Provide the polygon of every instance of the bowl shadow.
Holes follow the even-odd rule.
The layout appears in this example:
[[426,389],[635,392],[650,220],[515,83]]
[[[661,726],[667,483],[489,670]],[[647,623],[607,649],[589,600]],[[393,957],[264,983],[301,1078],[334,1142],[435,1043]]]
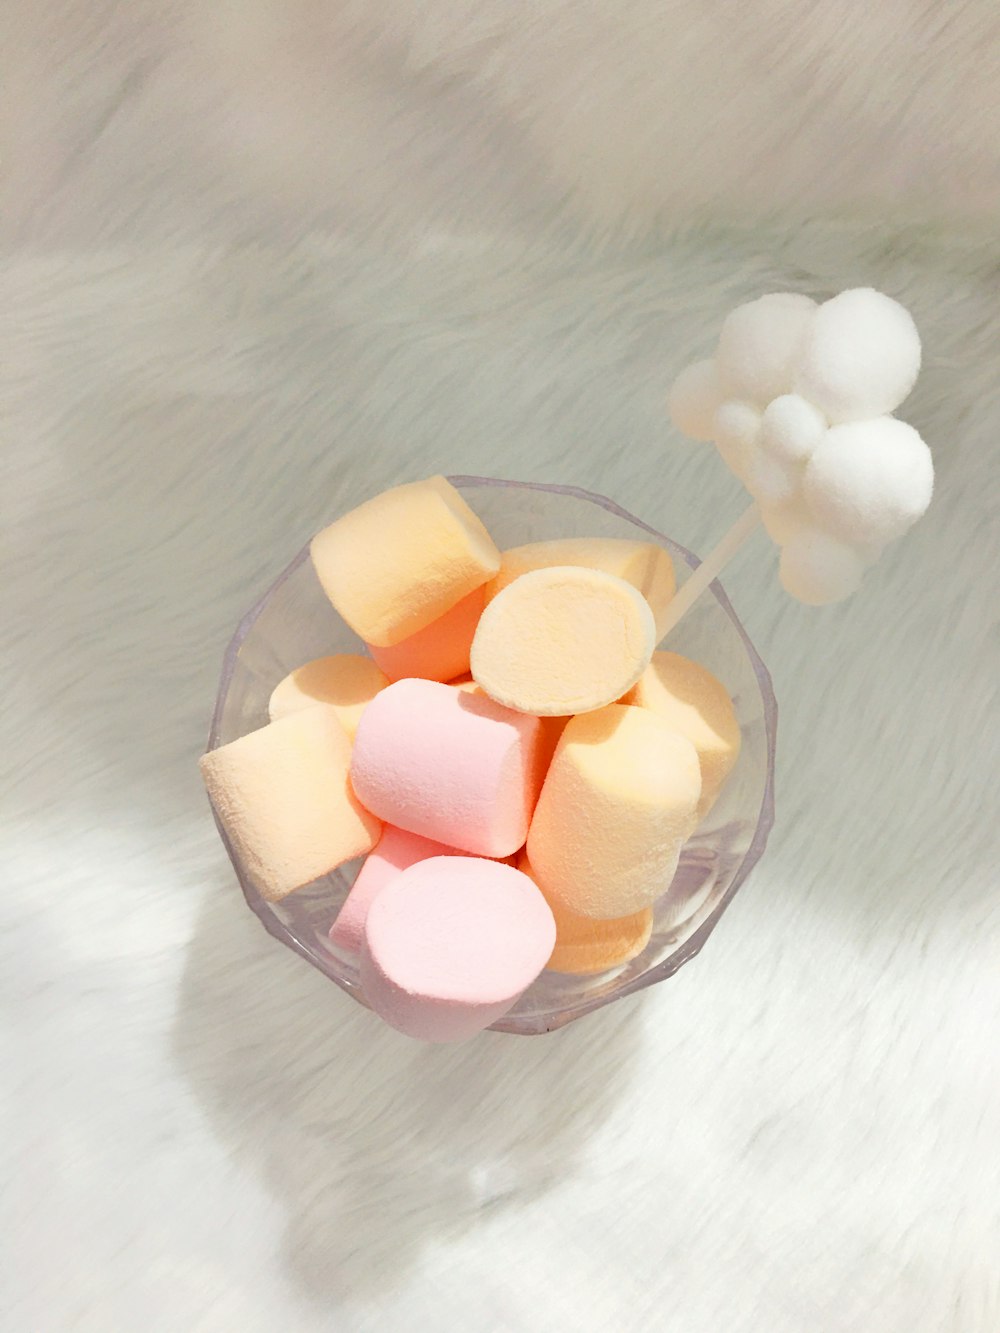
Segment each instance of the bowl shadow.
[[287,1210],[282,1262],[303,1293],[318,1299],[365,1297],[418,1261],[423,1248],[458,1232],[467,1233],[502,1207],[544,1194],[566,1179],[594,1130],[604,1122],[631,1086],[641,1031],[636,997],[605,1009],[557,1033],[529,1041],[490,1031],[455,1047],[418,1044],[396,1033],[273,942],[248,914],[235,884],[220,870],[220,881],[207,892],[188,952],[172,1035],[172,1053],[182,1076],[232,1159],[252,1171]]

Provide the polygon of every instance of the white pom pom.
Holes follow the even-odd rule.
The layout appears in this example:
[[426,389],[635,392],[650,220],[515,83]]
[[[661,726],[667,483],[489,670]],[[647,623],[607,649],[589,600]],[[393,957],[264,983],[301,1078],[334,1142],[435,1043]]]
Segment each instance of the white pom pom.
[[804,529],[783,547],[779,567],[780,580],[787,592],[801,602],[818,606],[843,600],[857,590],[864,572],[864,562],[852,547],[816,530]]
[[756,500],[766,503],[780,504],[793,498],[798,488],[797,478],[784,463],[759,449],[746,473],[745,484],[747,489]]
[[843,292],[820,306],[806,336],[794,388],[836,423],[865,419],[890,413],[907,397],[918,375],[921,358],[920,338],[910,313],[897,302],[870,287]]
[[717,369],[714,361],[710,359],[694,363],[683,370],[675,380],[668,398],[668,410],[674,426],[681,432],[694,440],[709,441],[713,438],[713,418],[720,404],[722,395]]
[[728,315],[721,330],[716,359],[723,390],[731,396],[749,399],[762,407],[773,398],[791,391],[799,362],[799,355],[817,308],[810,298],[793,292],[767,295],[738,307]]
[[761,502],[759,508],[763,526],[773,541],[779,545],[784,546],[806,528],[813,526],[811,518],[805,508],[800,496],[796,496],[779,504]]
[[825,434],[827,423],[824,417],[810,402],[796,394],[786,394],[776,398],[768,404],[763,414],[761,446],[770,455],[787,464],[801,464],[809,458]]
[[714,415],[713,434],[720,455],[737,477],[743,480],[756,459],[761,426],[761,413],[753,406],[745,402],[731,401],[722,404]]
[[807,465],[803,481],[803,493],[809,508],[821,525],[836,536],[855,545],[879,546],[901,535],[925,512],[933,492],[933,466],[929,449],[914,428],[892,417],[882,417],[872,420],[831,427]]

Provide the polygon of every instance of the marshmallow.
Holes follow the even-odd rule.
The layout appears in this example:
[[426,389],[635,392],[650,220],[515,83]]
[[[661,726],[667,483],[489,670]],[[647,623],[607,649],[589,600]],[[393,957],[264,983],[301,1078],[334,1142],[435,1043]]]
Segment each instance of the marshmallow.
[[780,582],[788,593],[805,604],[818,606],[843,600],[854,593],[860,585],[865,567],[863,556],[854,548],[814,529],[804,529],[783,547],[779,567]]
[[701,441],[711,441],[714,436],[713,419],[723,397],[715,360],[709,359],[692,364],[680,372],[671,389],[668,400],[668,408],[671,419],[676,428],[690,438]]
[[656,652],[643,675],[622,702],[652,710],[667,722],[671,729],[688,739],[697,751],[701,777],[701,794],[698,807],[699,819],[707,813],[738,758],[741,746],[740,728],[730,696],[720,681],[701,664],[672,652]]
[[[535,789],[540,790],[562,733],[571,718],[567,716],[542,716],[538,718],[540,726],[535,763]],[[484,698],[490,698],[470,676],[468,681],[456,681],[450,682],[454,687],[466,692],[476,694]]]
[[295,669],[279,683],[271,694],[268,706],[269,717],[272,722],[316,703],[326,703],[333,706],[348,736],[353,739],[361,713],[374,696],[389,683],[389,679],[371,659],[361,655],[341,654],[313,660]]
[[653,543],[619,539],[587,538],[568,538],[533,543],[503,551],[500,571],[487,587],[487,603],[522,574],[539,569],[561,566],[580,566],[614,575],[635,587],[649,603],[655,619],[659,622],[675,592],[674,568],[669,552]]
[[718,451],[723,460],[739,479],[744,480],[749,473],[758,455],[763,415],[752,404],[739,401],[729,401],[722,404],[716,413],[713,425],[714,435]]
[[820,306],[806,335],[794,388],[836,423],[871,418],[890,413],[908,396],[916,380],[922,360],[919,335],[910,313],[895,300],[870,288],[846,290]]
[[465,1040],[502,1017],[543,970],[554,948],[556,931],[552,913],[537,885],[515,868],[486,860],[456,856],[425,859],[398,874],[379,894],[368,911],[360,969],[363,992],[372,1009],[390,1025],[415,1039],[438,1042]]
[[786,394],[772,400],[764,410],[762,421],[761,447],[770,456],[786,465],[802,464],[812,455],[825,434],[827,422],[818,409],[799,395]]
[[670,886],[683,843],[695,826],[701,790],[699,758],[693,744],[653,710],[616,704],[571,720],[564,731],[537,804],[527,841],[527,857],[549,896],[573,912],[598,919],[624,917],[647,907]]
[[[547,965],[547,970],[580,975],[604,972],[620,966],[634,958],[645,948],[650,938],[653,924],[653,909],[648,907],[624,917],[605,920],[598,920],[570,911],[556,898],[545,895],[554,917],[556,932],[555,947]],[[522,854],[518,861],[518,868],[536,883],[544,895],[544,885],[540,883],[526,856]]]
[[317,704],[264,726],[204,755],[200,762],[203,780],[220,823],[250,881],[264,899],[274,902],[376,846],[381,829],[380,821],[360,805],[347,780],[352,746],[333,706]]
[[650,659],[656,640],[655,622],[648,603],[632,585],[604,571],[564,566],[534,570],[517,578],[491,601],[481,618],[472,646],[471,665],[474,678],[491,698],[519,711],[549,716],[575,714],[599,708],[618,697],[634,684]]
[[388,678],[394,681],[406,678],[423,678],[443,682],[468,672],[472,640],[484,605],[485,588],[477,588],[443,615],[413,635],[390,647],[370,646],[372,657]]
[[793,292],[766,295],[736,308],[727,317],[722,327],[715,359],[725,396],[744,398],[762,407],[772,399],[792,390],[800,352],[808,331],[816,316],[817,305],[808,297]]
[[879,546],[901,535],[923,514],[930,502],[933,489],[933,466],[929,448],[911,426],[890,416],[855,422],[831,428],[807,465],[803,482],[803,495],[818,523],[832,535],[848,543]]
[[350,775],[358,799],[379,817],[403,829],[477,855],[500,858],[513,854],[523,845],[538,792],[541,725],[538,718],[510,710],[490,698],[441,683],[414,679],[396,682],[376,696],[363,715],[355,739]]
[[461,854],[456,849],[387,824],[376,847],[367,857],[329,932],[329,938],[334,945],[348,952],[358,952],[361,947],[368,912],[376,897],[399,873],[420,861],[435,857]]
[[447,479],[438,476],[389,489],[350,512],[313,537],[310,550],[316,573],[330,601],[350,627],[369,645],[389,648],[420,631],[490,579],[499,570],[500,554],[482,523]]

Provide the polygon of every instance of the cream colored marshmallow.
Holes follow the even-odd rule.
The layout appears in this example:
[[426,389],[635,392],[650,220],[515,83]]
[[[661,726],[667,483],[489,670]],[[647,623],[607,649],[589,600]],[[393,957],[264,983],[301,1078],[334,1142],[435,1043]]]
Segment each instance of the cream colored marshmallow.
[[363,655],[339,654],[313,660],[295,669],[279,683],[270,696],[268,709],[271,722],[317,703],[327,703],[333,706],[348,736],[353,739],[362,712],[380,690],[389,685],[389,679],[373,660]]
[[571,720],[563,732],[535,810],[527,841],[527,856],[546,893],[573,912],[598,919],[621,917],[640,911],[667,890],[675,871],[683,843],[693,830],[702,786],[697,752],[689,740],[672,729],[662,717],[647,709],[615,704]]
[[526,855],[522,853],[516,866],[537,884],[552,911],[556,928],[556,943],[545,970],[581,975],[600,973],[620,966],[634,958],[645,948],[650,938],[653,924],[653,909],[648,907],[624,917],[605,920],[598,920],[573,912],[562,904],[560,900],[547,894]]
[[729,694],[719,680],[698,663],[672,652],[658,651],[636,684],[620,702],[651,709],[667,721],[672,729],[684,736],[693,744],[699,759],[702,787],[698,813],[700,818],[706,814],[738,759],[741,743],[740,727]]
[[336,610],[366,643],[388,648],[417,633],[494,576],[500,567],[500,554],[480,520],[445,477],[437,476],[424,481],[401,485],[378,495],[342,517],[314,537],[309,551],[320,582]]
[[471,650],[471,674],[488,696],[518,711],[547,716],[575,714],[595,710],[615,700],[634,684],[650,660],[657,634],[649,605],[633,585],[605,572],[573,565],[532,570],[513,581],[489,603],[480,620]]
[[486,587],[487,603],[518,577],[533,570],[558,566],[576,566],[600,570],[618,577],[635,587],[646,599],[658,624],[675,592],[675,579],[672,559],[667,551],[653,543],[621,539],[587,538],[567,538],[532,543],[503,551],[499,573]]
[[360,805],[349,783],[351,744],[333,706],[318,704],[282,718],[204,755],[200,761],[201,773],[213,807],[233,849],[257,891],[268,901],[277,901],[343,863],[372,850],[381,834],[381,822]]

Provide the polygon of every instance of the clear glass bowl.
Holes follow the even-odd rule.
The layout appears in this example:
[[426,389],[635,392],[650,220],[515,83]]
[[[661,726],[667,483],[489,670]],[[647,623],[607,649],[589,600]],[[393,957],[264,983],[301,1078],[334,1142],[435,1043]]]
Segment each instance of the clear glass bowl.
[[[739,761],[711,812],[684,848],[669,896],[658,901],[651,940],[641,955],[615,971],[590,977],[544,972],[494,1029],[527,1036],[554,1030],[606,1004],[669,977],[699,952],[728,904],[762,854],[773,822],[773,781],[777,709],[768,672],[718,583],[713,584],[668,639],[669,648],[701,662],[720,678],[732,695],[744,738]],[[315,577],[305,547],[240,623],[226,651],[208,745],[211,750],[267,723],[269,693],[291,669],[313,658],[337,652],[363,652],[363,644],[334,611]],[[673,553],[679,583],[698,562],[693,555],[605,498],[578,488],[461,476],[451,478],[502,548],[539,540],[573,536],[652,538]],[[356,958],[336,950],[327,932],[361,865],[354,861],[275,904],[266,903],[249,884],[237,856],[219,828],[247,902],[273,936],[298,953],[363,1005]]]

